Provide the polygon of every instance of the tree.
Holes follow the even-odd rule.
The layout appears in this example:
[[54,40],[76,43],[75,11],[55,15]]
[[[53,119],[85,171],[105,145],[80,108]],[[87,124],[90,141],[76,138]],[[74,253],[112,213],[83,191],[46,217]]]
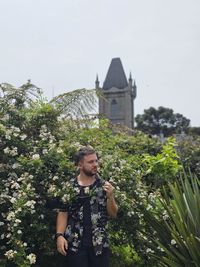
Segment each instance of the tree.
[[196,136],[200,136],[200,127],[190,127],[189,130],[189,135]]
[[151,107],[148,109],[144,110],[144,114],[140,115],[142,114],[137,115],[135,119],[137,124],[137,129],[149,134],[156,135],[162,134],[163,132],[164,136],[169,136],[176,133],[180,133],[183,131],[187,131],[189,127],[190,123],[190,120],[185,117],[181,114],[177,113],[175,113],[172,109],[160,106],[158,109]]

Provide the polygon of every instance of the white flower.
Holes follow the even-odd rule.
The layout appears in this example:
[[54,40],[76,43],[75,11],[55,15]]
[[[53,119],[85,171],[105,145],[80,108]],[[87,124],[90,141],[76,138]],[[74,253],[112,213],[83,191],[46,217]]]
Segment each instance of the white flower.
[[45,124],[41,126],[41,128],[40,132],[47,132],[47,126]]
[[64,202],[68,202],[69,200],[69,195],[65,194],[64,196],[63,194],[62,201]]
[[31,185],[32,184],[28,183],[26,188],[28,189],[26,190],[30,190],[31,186]]
[[146,250],[147,253],[154,253],[154,251],[152,249],[148,248]]
[[27,258],[30,262],[30,264],[34,264],[36,261],[36,255],[32,253],[28,255]]
[[13,258],[16,253],[17,255],[17,251],[10,250],[8,251],[4,254],[8,259],[12,259]]
[[14,212],[17,213],[18,213],[22,211],[22,208],[20,207]]
[[129,211],[127,214],[128,217],[132,217],[130,216],[134,215],[134,211],[129,212],[131,211]]
[[9,132],[6,132],[5,137],[7,140],[11,140],[11,136],[10,136]]
[[14,218],[15,218],[15,213],[11,211],[10,211],[7,216],[7,220],[10,221]]
[[9,120],[10,116],[9,114],[5,114],[2,118],[3,121],[5,121]]
[[22,234],[22,231],[20,230],[17,231],[18,234]]
[[163,214],[163,219],[166,220],[169,218],[169,214],[168,216],[167,211],[164,211]]
[[0,221],[0,226],[5,225],[3,224],[5,223]]
[[146,209],[149,210],[153,208],[149,203]]
[[16,198],[12,197],[11,196],[10,202],[13,204],[16,202]]
[[4,150],[5,155],[6,154],[9,154],[10,149],[8,148],[10,147],[6,147]]
[[20,187],[19,183],[13,181],[11,187],[13,189],[19,189]]
[[17,147],[14,147],[11,152],[11,153],[12,156],[16,156],[18,154],[18,150]]
[[161,251],[164,252],[164,249],[162,247],[158,246],[157,248]]
[[14,163],[12,166],[13,169],[15,169],[19,167],[21,165],[18,163]]
[[48,153],[48,150],[46,148],[42,150],[42,152],[44,155]]
[[32,157],[33,160],[37,160],[40,159],[40,155],[38,154],[34,154]]
[[27,135],[26,134],[22,134],[20,137],[20,138],[22,141],[26,139]]
[[63,150],[60,148],[58,148],[57,151],[57,153],[63,153]]
[[75,191],[78,195],[80,193],[80,189],[76,187],[75,190]]
[[20,129],[18,127],[12,126],[11,127],[12,132],[16,132],[19,133],[20,131]]
[[34,209],[34,206],[36,202],[33,200],[29,200],[31,201],[27,201],[24,206],[31,207],[31,209]]
[[173,238],[171,241],[171,245],[175,245],[176,243],[176,242]]
[[4,153],[7,154],[11,155],[12,156],[16,156],[18,154],[18,150],[17,147],[12,147],[11,149],[8,147],[7,146],[4,150]]
[[5,235],[3,233],[0,237],[2,239],[6,238],[5,237]]
[[54,193],[56,190],[56,186],[51,184],[48,190],[48,193]]
[[24,247],[27,247],[27,243],[25,241],[23,244]]
[[60,178],[57,176],[55,176],[51,179],[54,181],[58,180]]

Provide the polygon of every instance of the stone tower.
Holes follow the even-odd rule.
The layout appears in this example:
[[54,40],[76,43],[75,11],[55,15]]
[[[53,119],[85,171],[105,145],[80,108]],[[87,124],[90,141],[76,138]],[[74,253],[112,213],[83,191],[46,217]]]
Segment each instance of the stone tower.
[[116,124],[120,124],[126,126],[131,129],[135,128],[134,127],[134,100],[136,97],[136,87],[135,80],[134,84],[130,72],[129,80],[127,80],[120,58],[113,58],[109,68],[102,88],[99,87],[99,83],[98,76],[96,78],[96,83],[95,81],[96,88],[101,90],[105,99],[101,98],[99,100],[99,114],[104,116],[111,120],[112,123]]

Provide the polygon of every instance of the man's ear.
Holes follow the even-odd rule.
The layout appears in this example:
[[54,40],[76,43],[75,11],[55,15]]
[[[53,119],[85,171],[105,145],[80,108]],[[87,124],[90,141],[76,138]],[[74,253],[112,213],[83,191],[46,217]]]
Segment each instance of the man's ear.
[[83,160],[80,160],[77,166],[80,170],[81,166],[82,168]]

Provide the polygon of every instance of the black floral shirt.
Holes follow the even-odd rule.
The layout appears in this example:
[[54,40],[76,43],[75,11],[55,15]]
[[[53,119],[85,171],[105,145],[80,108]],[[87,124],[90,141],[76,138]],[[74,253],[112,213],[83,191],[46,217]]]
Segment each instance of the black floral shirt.
[[[97,255],[101,254],[104,247],[108,247],[108,242],[106,230],[107,222],[108,218],[106,205],[107,201],[106,192],[102,189],[105,182],[104,180],[97,176],[94,185],[90,188],[89,186],[84,188],[85,194],[90,196],[91,217],[92,239],[92,244],[94,248],[96,256]],[[75,252],[77,252],[81,245],[81,241],[83,236],[83,205],[80,196],[80,187],[78,183],[76,178],[73,178],[70,182],[76,195],[68,206],[67,210],[68,214],[68,225],[65,232],[65,237],[68,241],[69,249]]]

